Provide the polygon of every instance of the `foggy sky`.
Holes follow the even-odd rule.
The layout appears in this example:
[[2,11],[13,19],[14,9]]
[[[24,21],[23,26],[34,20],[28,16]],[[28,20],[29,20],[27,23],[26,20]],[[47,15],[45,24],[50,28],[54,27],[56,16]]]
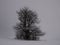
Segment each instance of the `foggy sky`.
[[16,24],[18,20],[18,19],[17,15],[16,10],[19,11],[19,9],[25,6],[26,6],[35,11],[36,11],[40,20],[41,21],[39,25],[42,31],[46,33],[46,35],[42,37],[44,37],[46,39],[52,39],[57,40],[55,39],[59,40],[60,38],[60,0],[0,0],[0,38],[11,38],[15,36],[15,35],[14,31],[13,26],[16,25]]

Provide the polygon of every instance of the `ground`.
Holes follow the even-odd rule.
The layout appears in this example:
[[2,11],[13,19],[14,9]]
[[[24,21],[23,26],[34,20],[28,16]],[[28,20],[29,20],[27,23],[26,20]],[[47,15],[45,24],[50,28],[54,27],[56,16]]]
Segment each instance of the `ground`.
[[60,45],[60,41],[58,40],[47,40],[35,41],[31,41],[21,40],[9,39],[0,38],[0,45]]

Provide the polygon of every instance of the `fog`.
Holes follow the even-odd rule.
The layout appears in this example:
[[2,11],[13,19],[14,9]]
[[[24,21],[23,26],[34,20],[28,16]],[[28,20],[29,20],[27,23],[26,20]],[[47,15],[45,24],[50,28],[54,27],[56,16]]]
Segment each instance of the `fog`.
[[39,25],[42,31],[46,33],[45,36],[41,37],[42,39],[47,40],[60,40],[60,34],[59,36],[60,32],[60,0],[0,0],[0,38],[14,38],[15,37],[15,33],[13,27],[14,26],[15,26],[18,21],[18,19],[16,11],[19,11],[19,9],[25,6],[25,7],[29,7],[31,10],[36,11],[40,20],[40,24]]

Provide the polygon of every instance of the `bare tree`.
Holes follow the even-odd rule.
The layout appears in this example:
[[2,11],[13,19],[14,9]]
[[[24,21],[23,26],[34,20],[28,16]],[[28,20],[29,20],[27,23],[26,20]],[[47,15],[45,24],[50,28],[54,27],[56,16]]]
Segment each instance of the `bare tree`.
[[[38,39],[39,37],[37,36],[43,36],[45,34],[34,24],[38,23],[38,18],[36,12],[35,12],[31,10],[26,7],[25,7],[21,9],[20,9],[19,13],[17,10],[18,18],[20,22],[17,24],[15,24],[17,25],[13,28],[16,29],[16,38],[18,39],[31,40],[40,40]],[[38,37],[38,38],[37,39],[37,37]]]

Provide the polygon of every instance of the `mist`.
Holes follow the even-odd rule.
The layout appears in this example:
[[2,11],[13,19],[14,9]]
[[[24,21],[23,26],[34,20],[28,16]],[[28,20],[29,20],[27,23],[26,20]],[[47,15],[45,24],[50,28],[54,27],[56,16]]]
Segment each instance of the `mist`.
[[59,36],[60,32],[60,0],[0,0],[0,38],[14,38],[15,37],[15,33],[13,28],[14,24],[15,26],[18,21],[18,19],[16,11],[19,11],[19,9],[24,7],[24,6],[28,7],[32,10],[37,12],[40,22],[39,27],[40,25],[41,30],[46,33],[46,35],[40,38],[47,40],[60,40],[60,34]]

